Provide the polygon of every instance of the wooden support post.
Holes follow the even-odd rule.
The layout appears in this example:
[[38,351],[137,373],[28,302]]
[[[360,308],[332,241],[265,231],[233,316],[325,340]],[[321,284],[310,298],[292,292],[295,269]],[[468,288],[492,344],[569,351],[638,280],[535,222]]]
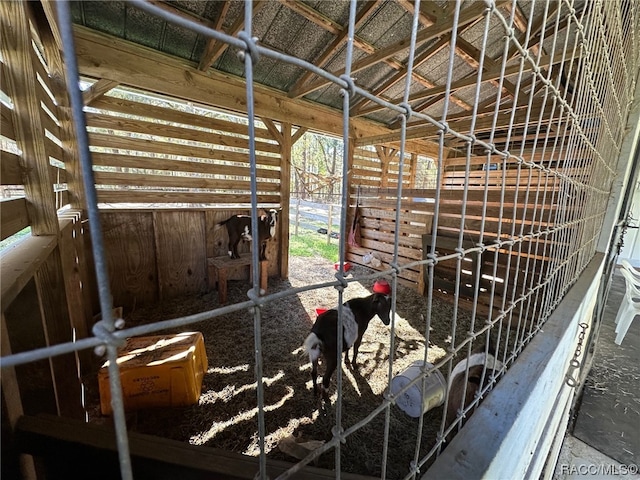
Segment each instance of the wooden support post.
[[416,188],[416,183],[418,164],[418,156],[416,153],[412,153],[411,156],[410,165],[410,169],[409,188],[414,189],[412,188]]
[[[65,285],[67,308],[74,338],[80,339],[88,337],[93,315],[90,306],[86,304],[87,298],[82,292],[89,287],[83,281],[83,273],[85,267],[81,260],[85,255],[77,250],[83,249],[81,230],[80,212],[68,210],[61,221],[61,235],[59,246]],[[93,362],[93,357],[90,350],[81,350],[76,353],[81,375],[91,370]]]
[[299,221],[300,215],[300,197],[298,193],[298,195],[296,205],[296,214],[295,219],[296,217],[295,224],[295,235],[298,236]]
[[260,262],[260,287],[266,294],[268,287],[268,261],[264,260]]
[[67,91],[68,82],[61,52],[62,47],[55,14],[55,5],[51,2],[30,2],[31,7],[34,11],[34,16],[47,61],[50,77],[50,82],[57,104],[57,114],[60,124],[61,140],[63,148],[63,159],[67,176],[67,181],[71,207],[80,210],[82,219],[86,218],[86,202],[81,169],[78,153],[77,137],[71,111],[70,103]]
[[[35,277],[38,294],[38,299],[41,306],[44,332],[47,346],[74,341],[74,337],[68,311],[65,281],[61,266],[60,249],[55,249],[36,273]],[[66,354],[51,358],[52,371],[59,414],[67,417],[84,418],[84,410],[81,400],[83,396],[78,365],[75,354]]]
[[[280,147],[280,156],[281,160],[280,165],[281,172],[280,181],[280,205],[281,203],[280,221],[278,226],[279,232],[275,235],[279,246],[278,253],[278,265],[279,273],[282,278],[288,278],[289,249],[290,213],[290,185],[291,167],[292,133],[292,124],[283,122],[280,130],[270,118],[262,118],[263,122],[273,137],[278,143]],[[296,236],[297,234],[297,223],[296,225]]]
[[[347,173],[347,191],[341,193],[348,196],[348,207],[352,202],[355,206],[356,201],[352,197],[352,190],[354,193],[357,187],[353,185],[353,175],[354,155],[356,147],[356,143],[356,142],[352,131],[348,141],[348,156],[347,160],[348,164]],[[346,224],[350,227],[353,222],[353,214],[355,210],[351,208],[347,208],[347,215]],[[345,260],[346,260],[350,251],[351,247],[348,241],[344,241],[345,249]]]
[[288,278],[289,260],[290,210],[291,173],[292,153],[292,147],[293,143],[292,136],[292,125],[289,123],[281,123],[282,134],[281,153],[281,169],[280,188],[281,208],[279,227],[279,236],[277,239],[279,247],[279,273],[281,278]]

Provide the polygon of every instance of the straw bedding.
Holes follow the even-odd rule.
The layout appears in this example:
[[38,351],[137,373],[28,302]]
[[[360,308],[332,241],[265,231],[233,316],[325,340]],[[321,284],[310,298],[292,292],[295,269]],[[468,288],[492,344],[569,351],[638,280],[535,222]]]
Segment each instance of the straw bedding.
[[[204,380],[199,404],[180,408],[157,408],[128,413],[128,425],[131,430],[186,442],[218,448],[255,456],[259,453],[258,441],[253,318],[248,310],[192,325],[183,331],[200,331],[204,335],[209,365]],[[302,354],[300,347],[316,317],[315,308],[335,308],[339,296],[334,288],[323,288],[275,301],[264,306],[262,312],[262,344],[266,438],[266,450],[269,458],[297,461],[277,449],[278,441],[292,434],[315,440],[329,440],[335,422],[336,378],[334,373],[330,391],[334,405],[322,412],[312,390],[309,359]],[[343,428],[347,429],[368,415],[382,400],[389,383],[389,329],[375,316],[365,333],[358,358],[359,372],[343,369]],[[423,359],[425,344],[424,319],[428,300],[407,287],[399,286],[397,292],[397,308],[395,326],[395,353],[391,375],[401,373],[414,361]],[[384,412],[348,438],[342,448],[341,467],[343,471],[380,477],[385,417]],[[415,454],[418,420],[407,415],[396,406],[391,406],[390,413],[387,478],[403,478]],[[215,309],[218,305],[216,291],[194,297],[176,299],[125,313],[127,327]],[[291,258],[289,280],[269,279],[269,293],[332,280],[335,274],[333,264],[322,258]],[[454,313],[451,305],[434,298],[433,303],[428,362],[435,363],[444,356],[450,344],[451,326]],[[425,413],[420,456],[424,455],[433,447],[442,418],[442,406]],[[373,281],[350,283],[345,292],[345,299],[370,295]],[[229,282],[229,303],[247,300],[248,282]],[[471,325],[468,312],[458,310],[456,335],[465,335]],[[332,469],[335,465],[333,450],[320,457],[317,466]],[[357,277],[371,273],[367,268],[355,266],[348,274]],[[104,422],[109,420],[99,416],[99,406],[92,414],[92,421]],[[95,390],[89,389],[96,401]]]

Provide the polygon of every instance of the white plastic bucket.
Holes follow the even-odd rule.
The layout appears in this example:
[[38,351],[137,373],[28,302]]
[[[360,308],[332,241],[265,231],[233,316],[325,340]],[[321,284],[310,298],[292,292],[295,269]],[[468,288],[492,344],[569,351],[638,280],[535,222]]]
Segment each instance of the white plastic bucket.
[[[417,418],[431,409],[443,405],[446,392],[446,382],[443,376],[439,370],[434,370],[426,377],[425,392],[422,406],[420,406],[422,385],[422,380],[418,380],[417,382],[396,398],[396,405],[407,414],[411,417]],[[422,365],[426,365],[427,368],[434,368],[432,364],[421,361],[415,361],[407,369],[393,378],[391,382],[390,389],[391,394],[395,396],[398,392],[411,382],[422,374],[421,369]]]
[[481,365],[486,365],[487,371],[498,370],[502,369],[503,364],[492,355],[482,352],[473,354],[467,359],[461,360],[454,368],[451,374],[451,378],[455,378],[456,375],[463,374],[467,368],[467,363],[470,368]]

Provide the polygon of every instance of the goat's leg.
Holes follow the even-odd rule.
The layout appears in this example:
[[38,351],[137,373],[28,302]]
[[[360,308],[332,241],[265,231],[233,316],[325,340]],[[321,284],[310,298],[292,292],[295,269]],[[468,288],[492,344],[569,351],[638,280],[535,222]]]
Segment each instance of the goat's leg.
[[260,260],[266,260],[266,242],[261,242],[260,247]]
[[312,369],[311,374],[313,387],[314,391],[314,395],[316,396],[319,394],[318,389],[317,381],[318,373],[318,361],[317,359],[312,361]]
[[238,246],[240,239],[240,237],[237,238],[233,240],[236,240],[232,243],[230,240],[230,248],[229,246],[230,251],[230,255],[232,259],[240,258],[239,257],[238,250]]
[[322,388],[322,395],[325,402],[330,403],[330,398],[328,392],[332,376],[337,367],[337,363],[336,352],[327,352],[326,351],[324,356],[326,365],[325,373],[323,377]]
[[[353,370],[357,370],[357,365],[356,360],[358,353],[359,347],[360,345],[362,340],[362,336],[358,336],[353,346],[353,356],[351,365],[352,365]],[[348,358],[346,360],[348,363]]]

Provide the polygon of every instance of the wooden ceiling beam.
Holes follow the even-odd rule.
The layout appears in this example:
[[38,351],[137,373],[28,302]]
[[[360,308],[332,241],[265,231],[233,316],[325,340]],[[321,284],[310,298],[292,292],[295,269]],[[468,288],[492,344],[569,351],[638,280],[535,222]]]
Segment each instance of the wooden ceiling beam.
[[[438,11],[432,12],[427,11],[426,4],[428,2],[421,2],[419,9],[419,22],[425,26],[429,26],[436,22],[439,17],[444,13],[444,10],[439,7],[434,1],[433,6]],[[397,3],[409,13],[413,16],[415,11],[414,2],[407,0],[397,0]]]
[[[216,20],[212,21],[203,18],[179,8],[164,1],[158,0],[147,0],[147,3],[151,4],[173,15],[199,24],[205,27],[221,31],[224,18],[229,7],[229,2],[224,2]],[[212,61],[206,66],[204,66],[218,49],[217,42],[213,39],[208,39],[200,63],[199,69],[204,71],[214,62]]]
[[[441,38],[438,42],[414,59],[414,67],[420,66],[431,58],[446,46],[449,42],[449,40],[445,38]],[[371,92],[375,97],[380,96],[389,89],[405,78],[407,74],[407,68],[405,65],[404,68],[396,73],[380,86]],[[351,108],[351,115],[356,116],[361,115],[361,110],[371,101],[365,98],[360,98]],[[431,83],[426,88],[432,88],[436,85]]]
[[339,35],[343,33],[343,28],[342,26],[301,1],[302,0],[279,0],[280,3],[303,17],[313,23],[314,23],[327,31],[335,35]]
[[[460,37],[456,41],[456,53],[475,69],[477,69],[480,63],[482,52],[467,41]],[[494,60],[488,56],[484,54],[483,65],[483,71],[492,71],[501,66],[501,62]],[[514,84],[506,79],[503,79],[503,91],[512,97],[515,96],[516,88]],[[499,87],[499,80],[494,79],[490,81],[494,86]]]
[[528,21],[521,9],[516,3],[514,8],[514,4],[508,2],[505,6],[505,10],[511,15],[513,19],[513,23],[517,29],[521,32],[526,32],[528,23]]
[[[430,100],[412,108],[416,112],[420,112],[431,106],[444,98],[445,86],[438,86],[414,95],[409,98],[410,102],[431,98]],[[488,81],[497,86],[499,85],[499,80],[502,69],[501,62],[493,61],[489,57],[485,57],[486,67],[482,78],[482,82]],[[451,83],[451,91],[466,87],[471,86],[477,83],[477,76],[475,73]],[[515,85],[504,78],[503,83],[503,91],[510,96],[515,95]],[[505,77],[519,73],[519,64],[505,68]],[[359,115],[368,115],[384,108],[378,105],[376,105],[368,109],[359,111]],[[531,71],[533,67],[529,64],[525,64],[522,72],[527,72]],[[391,103],[397,103],[403,100],[400,98],[387,100]],[[464,45],[468,43],[460,38],[461,42],[462,48],[468,48]],[[543,64],[549,56],[541,58],[541,64]],[[560,58],[554,57],[554,63],[560,62]],[[494,103],[495,99],[489,99],[489,103]]]
[[[457,38],[456,53],[474,68],[478,67],[481,52],[468,42],[461,37]],[[518,6],[517,7],[514,20],[514,24],[519,31],[526,31],[528,25],[526,18]],[[417,112],[423,111],[444,98],[444,95],[441,93],[430,100],[412,108]],[[533,39],[532,42],[539,42],[540,32],[543,26],[541,17],[532,27],[531,35]],[[500,68],[500,63],[485,55],[484,62],[484,71],[491,71]],[[503,81],[503,93],[513,97],[516,91],[515,86],[512,82],[505,79]],[[495,99],[490,99],[481,106],[482,107],[495,104]],[[498,79],[490,79],[491,83],[497,87],[499,84]],[[512,12],[511,4],[508,3],[504,5],[508,12]],[[512,47],[512,51],[509,58],[515,56],[516,49]],[[525,34],[522,34],[518,37],[520,42],[524,41]],[[374,109],[359,113],[363,114],[368,114],[373,113]],[[557,7],[553,6],[551,12],[554,12]],[[396,123],[390,128],[397,128]],[[475,78],[474,74],[467,78]],[[392,103],[395,100],[388,100]]]
[[[246,83],[241,79],[211,71],[206,73],[199,71],[194,63],[176,59],[145,47],[123,40],[75,26],[76,54],[81,74],[94,78],[108,77],[125,85],[189,101],[246,114]],[[280,91],[255,84],[254,89],[256,115],[281,122],[287,122],[327,134],[342,135],[343,121],[341,112],[303,100],[291,99]],[[353,137],[358,138],[387,133],[391,130],[373,122],[356,118],[349,120]],[[406,150],[425,155],[437,155],[438,146],[428,142],[418,141],[409,143]]]
[[[393,44],[381,49],[370,55],[354,63],[351,67],[351,74],[355,74],[359,71],[377,64],[395,55],[409,46],[411,42],[411,36],[408,36]],[[438,20],[438,22],[418,32],[416,38],[416,47],[421,44],[447,34],[453,30],[453,19],[448,16],[444,16]],[[468,24],[475,21],[484,14],[485,9],[485,5],[479,2],[473,2],[471,6],[460,13],[458,20],[458,28],[462,28]],[[296,96],[303,96],[321,88],[330,82],[323,78],[308,85],[300,91],[296,92]],[[334,76],[338,77],[344,74],[346,70],[344,68],[337,71],[331,72]],[[498,0],[496,4],[502,4],[506,0]]]
[[[529,45],[523,46],[526,48],[532,48],[532,53],[534,47],[539,44],[542,37],[542,33],[551,28],[554,28],[552,23],[548,28],[544,22],[544,15],[542,15],[532,23],[531,30],[529,36]],[[561,2],[553,2],[549,5],[546,20],[548,21],[556,12]],[[518,51],[515,45],[513,43],[509,49],[507,57],[509,60],[513,58]],[[526,31],[520,33],[517,37],[519,43],[522,44],[526,37]],[[566,28],[567,23],[567,19],[560,19],[559,30]]]
[[[535,106],[528,112],[528,104],[523,104],[518,113],[516,113],[513,119],[508,115],[500,115],[499,118],[504,118],[504,123],[498,123],[494,125],[493,115],[487,113],[483,114],[483,118],[476,118],[476,122],[474,128],[474,134],[495,130],[500,130],[508,128],[510,124],[515,127],[519,127],[524,126],[528,119],[528,124],[534,119],[538,117],[543,106],[539,104]],[[439,135],[439,128],[435,125],[422,122],[407,128],[406,135],[406,139],[424,139],[434,141]],[[400,131],[394,133],[358,139],[356,145],[386,144],[400,140]],[[471,119],[466,115],[455,118],[452,117],[447,119],[450,128],[459,132],[470,132]],[[539,123],[545,125],[551,120],[547,119]],[[548,104],[543,108],[550,108]],[[535,121],[536,126],[539,121]]]

